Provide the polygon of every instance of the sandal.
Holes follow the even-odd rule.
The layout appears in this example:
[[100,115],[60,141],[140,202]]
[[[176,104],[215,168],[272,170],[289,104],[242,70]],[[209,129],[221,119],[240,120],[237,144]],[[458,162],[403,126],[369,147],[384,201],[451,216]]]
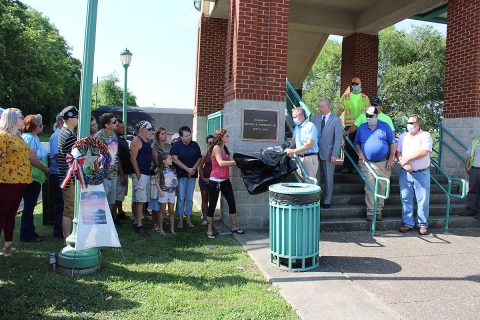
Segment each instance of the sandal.
[[207,237],[210,239],[215,239],[215,237],[213,233],[206,233]]
[[238,228],[235,229],[230,231],[233,233],[242,234],[244,234],[244,231],[242,229]]
[[187,226],[191,228],[192,228],[196,227],[191,223],[187,223]]
[[178,224],[177,227],[179,229],[183,229],[183,224]]

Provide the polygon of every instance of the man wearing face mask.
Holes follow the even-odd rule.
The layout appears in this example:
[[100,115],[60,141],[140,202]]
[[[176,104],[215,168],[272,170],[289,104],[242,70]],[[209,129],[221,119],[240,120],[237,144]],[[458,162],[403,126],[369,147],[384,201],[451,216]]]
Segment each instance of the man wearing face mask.
[[[388,124],[382,121],[378,120],[378,110],[374,107],[368,107],[365,113],[367,122],[359,126],[356,135],[355,142],[355,146],[359,154],[359,163],[361,171],[368,180],[371,186],[375,187],[375,179],[365,165],[365,161],[368,161],[371,167],[378,176],[389,178],[393,167],[396,148],[396,142],[392,131]],[[365,200],[367,208],[367,221],[373,221],[374,202],[375,198],[373,193],[367,185],[365,185]],[[384,199],[378,199],[377,210],[377,220],[383,220],[382,211],[384,204]],[[386,187],[386,183],[380,181],[379,186],[379,194],[385,194]]]
[[[382,112],[383,107],[382,106],[382,100],[377,97],[376,97],[371,101],[371,105],[375,107],[378,111],[378,120],[382,121],[388,124],[394,133],[395,135],[395,129],[393,123],[393,122],[390,117]],[[357,128],[362,124],[367,122],[366,114],[362,113],[356,120],[353,125],[350,126],[348,130],[344,131],[343,135],[346,136],[351,134],[352,133],[356,132]]]
[[[367,95],[363,94],[361,91],[361,80],[357,77],[353,77],[351,84],[351,92],[344,94],[341,99],[340,104],[340,108],[337,113],[339,117],[344,113],[345,132],[354,124],[356,120],[366,109],[370,105],[370,101]],[[356,172],[352,164],[346,156],[341,173],[348,173],[349,171],[356,174]],[[358,157],[354,151],[347,142],[345,146],[346,151],[353,159],[356,163],[358,161]],[[355,139],[355,131],[347,135],[352,143]]]
[[429,201],[430,193],[430,158],[429,156],[432,151],[433,140],[430,134],[421,130],[422,119],[417,115],[411,115],[408,120],[407,127],[408,132],[401,134],[398,140],[396,155],[402,167],[400,175],[400,193],[402,205],[402,216],[403,224],[398,231],[405,233],[412,230],[415,225],[413,214],[413,199],[414,193],[417,203],[417,224],[420,235],[428,234]]
[[311,177],[316,178],[319,164],[318,159],[319,150],[317,142],[318,138],[318,132],[315,125],[307,119],[305,111],[302,107],[297,107],[292,110],[292,117],[295,124],[295,128],[293,134],[293,142],[292,140],[293,147],[285,150],[288,154],[298,154],[307,174]]

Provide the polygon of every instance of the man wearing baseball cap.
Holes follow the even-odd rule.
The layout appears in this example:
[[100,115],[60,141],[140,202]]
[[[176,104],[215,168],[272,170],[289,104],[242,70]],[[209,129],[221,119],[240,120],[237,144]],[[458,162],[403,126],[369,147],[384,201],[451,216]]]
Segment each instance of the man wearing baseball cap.
[[132,189],[133,215],[134,223],[136,226],[136,232],[140,234],[144,234],[145,230],[142,223],[142,219],[145,203],[149,202],[148,198],[150,181],[150,170],[154,152],[149,141],[150,136],[153,130],[153,127],[150,122],[143,120],[138,123],[136,127],[137,136],[133,139],[130,147],[131,153],[131,161],[134,173],[132,176]]
[[[366,109],[366,113],[367,122],[359,126],[356,133],[355,146],[359,154],[359,166],[364,176],[368,179],[370,186],[375,187],[375,179],[373,175],[364,164],[367,160],[374,173],[381,177],[390,178],[392,168],[393,168],[396,149],[396,141],[394,137],[393,132],[389,126],[385,122],[378,120],[378,110],[371,106]],[[366,184],[365,189],[365,200],[367,208],[367,221],[373,220],[374,202],[375,198],[371,189]],[[377,220],[382,220],[382,211],[384,204],[384,199],[379,198],[377,208]],[[386,190],[386,183],[380,180],[378,193],[384,195]]]
[[[342,96],[340,102],[340,108],[337,114],[339,117],[344,113],[344,118],[345,132],[354,124],[356,120],[366,109],[371,104],[368,96],[362,93],[360,78],[354,77],[351,82],[351,90]],[[342,173],[348,173],[349,171],[356,174],[356,171],[348,158],[345,158],[343,166]],[[347,142],[345,145],[346,152],[352,157],[355,162],[358,161],[357,155]],[[352,143],[355,139],[355,132],[349,134],[349,138]]]
[[[73,146],[77,139],[77,136],[75,130],[78,124],[78,110],[73,106],[68,106],[62,110],[60,114],[63,116],[64,124],[59,134],[58,147],[58,156],[57,160],[59,173],[59,181],[62,183],[69,168],[65,157],[70,153]],[[72,178],[63,190],[63,203],[64,201],[62,223],[63,235],[65,239],[69,236],[72,231],[74,212],[75,186],[74,178]]]
[[[371,105],[375,107],[378,111],[378,120],[382,121],[388,124],[394,133],[395,133],[395,129],[393,123],[393,122],[390,117],[382,112],[383,107],[382,104],[382,100],[377,97],[375,97],[375,98],[371,100]],[[356,120],[353,125],[351,125],[347,131],[344,131],[344,136],[348,135],[355,132],[360,125],[367,122],[366,114],[362,113]]]

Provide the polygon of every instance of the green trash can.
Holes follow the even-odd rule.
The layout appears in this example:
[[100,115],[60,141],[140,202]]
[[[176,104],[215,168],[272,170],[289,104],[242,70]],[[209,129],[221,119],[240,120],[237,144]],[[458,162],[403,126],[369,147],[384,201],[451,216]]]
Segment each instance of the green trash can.
[[316,185],[303,183],[295,183],[281,183],[273,185],[269,187],[269,205],[270,263],[276,268],[288,271],[305,271],[313,269],[319,265],[320,201],[320,187]]

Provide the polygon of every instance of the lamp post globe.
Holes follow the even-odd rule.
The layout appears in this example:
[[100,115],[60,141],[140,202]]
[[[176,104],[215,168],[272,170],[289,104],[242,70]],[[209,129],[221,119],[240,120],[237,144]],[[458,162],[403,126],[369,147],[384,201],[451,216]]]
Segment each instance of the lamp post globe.
[[127,114],[127,70],[131,62],[132,57],[132,53],[127,49],[123,50],[120,55],[122,65],[123,65],[125,71],[124,72],[124,83],[123,104],[123,121],[125,128],[125,139],[128,133]]

